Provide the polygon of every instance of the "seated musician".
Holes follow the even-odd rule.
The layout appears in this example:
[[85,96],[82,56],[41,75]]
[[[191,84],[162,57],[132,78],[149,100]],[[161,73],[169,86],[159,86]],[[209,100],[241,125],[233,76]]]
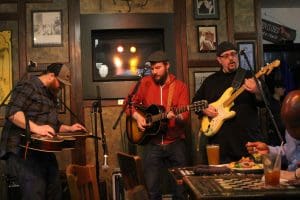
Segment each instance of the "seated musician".
[[48,66],[46,72],[39,76],[34,76],[29,80],[23,81],[18,83],[12,92],[11,98],[7,106],[5,116],[6,120],[2,133],[0,155],[2,159],[6,159],[6,164],[9,176],[16,177],[20,187],[22,199],[32,199],[36,200],[53,199],[61,200],[62,196],[62,190],[60,181],[58,164],[54,153],[45,152],[41,149],[37,150],[31,150],[26,148],[20,147],[21,143],[21,138],[25,136],[29,139],[32,134],[52,138],[59,132],[74,132],[86,129],[81,125],[76,123],[70,126],[61,123],[58,118],[57,107],[57,99],[56,95],[60,88],[60,84],[70,85],[70,71],[68,67],[60,63],[53,63]]
[[[288,179],[288,180],[296,178],[300,178],[300,170],[299,166],[300,162],[300,90],[294,90],[287,95],[284,100],[282,105],[281,112],[281,117],[286,127],[285,135],[286,139],[286,142],[283,147],[283,156],[285,156],[288,161],[288,167],[287,171],[281,170],[281,178]],[[280,151],[280,146],[272,147],[274,146],[269,146],[265,143],[261,142],[248,142],[246,145],[248,152],[252,154],[254,153],[265,154],[269,153],[272,154],[276,154]]]

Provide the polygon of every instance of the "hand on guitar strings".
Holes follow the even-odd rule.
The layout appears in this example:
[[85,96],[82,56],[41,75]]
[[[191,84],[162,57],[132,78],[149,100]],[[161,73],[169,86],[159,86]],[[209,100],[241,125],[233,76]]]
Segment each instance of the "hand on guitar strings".
[[71,126],[70,127],[70,132],[82,131],[87,132],[88,132],[86,128],[82,125],[78,123],[76,123]]
[[36,125],[34,126],[30,126],[32,127],[31,132],[32,132],[38,135],[45,136],[52,138],[54,137],[55,133],[54,129],[51,126],[47,125]]
[[217,116],[218,114],[218,112],[216,108],[211,105],[207,105],[209,106],[207,108],[203,110],[203,113],[209,117],[213,117],[212,118]]
[[176,115],[171,109],[167,114],[167,119],[177,119],[182,120],[183,118],[181,114]]
[[149,123],[147,124],[145,117],[140,114],[141,113],[135,112],[134,112],[132,116],[133,116],[133,117],[136,121],[138,128],[140,131],[145,131],[145,127],[149,126]]
[[249,91],[251,93],[258,94],[259,92],[259,90],[255,81],[254,78],[248,78],[250,79],[245,79],[243,87],[245,88],[245,90]]

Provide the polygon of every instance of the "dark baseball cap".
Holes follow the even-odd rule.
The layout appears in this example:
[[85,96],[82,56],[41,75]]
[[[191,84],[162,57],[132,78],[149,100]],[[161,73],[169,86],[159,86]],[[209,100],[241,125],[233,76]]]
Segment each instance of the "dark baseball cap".
[[47,73],[54,73],[57,79],[62,83],[66,85],[71,85],[70,80],[70,69],[65,65],[61,63],[53,63],[48,66],[47,67]]
[[169,60],[165,52],[161,50],[157,51],[156,51],[151,54],[150,55],[147,60],[149,62],[164,62]]
[[217,56],[221,56],[221,54],[222,54],[226,51],[230,50],[234,50],[237,51],[237,49],[235,45],[230,42],[226,41],[223,41],[225,42],[221,42],[217,47],[217,51],[216,52]]

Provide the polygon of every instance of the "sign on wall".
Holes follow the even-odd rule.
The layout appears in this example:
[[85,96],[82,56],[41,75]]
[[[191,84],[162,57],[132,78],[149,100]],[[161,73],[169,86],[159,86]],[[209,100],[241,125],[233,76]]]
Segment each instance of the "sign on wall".
[[281,43],[289,41],[294,41],[296,36],[296,30],[292,29],[287,27],[270,21],[263,19],[262,20],[262,25],[263,39],[275,43]]

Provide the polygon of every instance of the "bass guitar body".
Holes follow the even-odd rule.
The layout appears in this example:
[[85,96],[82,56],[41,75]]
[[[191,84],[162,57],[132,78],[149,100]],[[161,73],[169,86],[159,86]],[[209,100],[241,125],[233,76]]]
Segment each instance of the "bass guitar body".
[[207,136],[211,136],[218,132],[225,120],[229,119],[234,117],[236,113],[235,112],[230,110],[231,108],[234,104],[233,102],[229,105],[228,106],[224,106],[224,102],[229,99],[232,94],[234,90],[232,87],[229,87],[218,100],[210,104],[211,105],[217,110],[218,114],[216,117],[212,118],[205,116],[202,118],[201,125],[201,131]]
[[151,137],[156,135],[167,130],[166,120],[157,120],[153,119],[154,114],[155,115],[164,114],[165,110],[163,106],[156,105],[152,105],[148,107],[147,107],[144,111],[139,113],[141,114],[145,117],[147,124],[144,131],[141,131],[138,127],[137,121],[133,118],[131,116],[127,116],[126,121],[126,130],[128,139],[131,143],[136,144],[142,145],[148,142],[148,141]]

